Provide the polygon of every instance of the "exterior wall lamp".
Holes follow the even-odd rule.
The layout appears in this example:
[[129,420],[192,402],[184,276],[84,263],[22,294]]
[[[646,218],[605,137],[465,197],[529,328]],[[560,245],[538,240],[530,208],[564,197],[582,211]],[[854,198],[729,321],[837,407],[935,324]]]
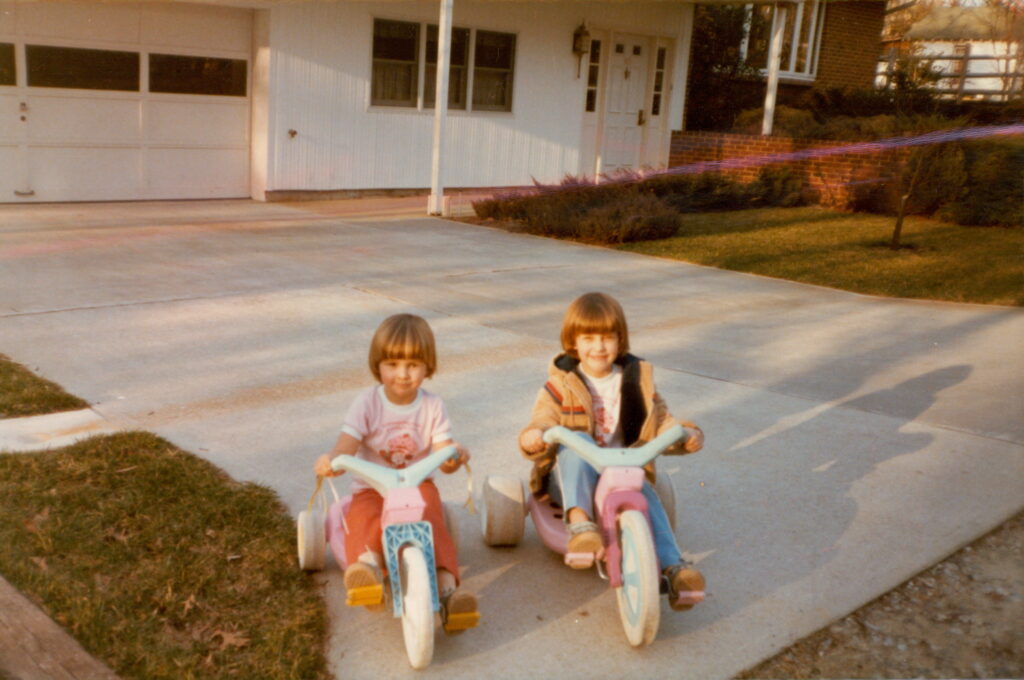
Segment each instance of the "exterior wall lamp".
[[578,61],[577,70],[577,78],[579,78],[583,55],[590,53],[591,43],[591,35],[584,21],[575,31],[573,35],[573,43],[572,48],[573,54],[577,56]]

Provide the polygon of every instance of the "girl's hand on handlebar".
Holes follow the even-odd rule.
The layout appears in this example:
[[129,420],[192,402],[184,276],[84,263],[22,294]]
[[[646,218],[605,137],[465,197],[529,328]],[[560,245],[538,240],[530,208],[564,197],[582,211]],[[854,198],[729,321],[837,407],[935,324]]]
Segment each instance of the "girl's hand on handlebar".
[[338,476],[344,473],[344,470],[336,471],[331,467],[332,456],[329,454],[322,454],[316,461],[314,465],[314,472],[319,477],[331,477]]
[[440,466],[440,470],[446,474],[451,474],[458,470],[461,466],[469,461],[470,457],[469,451],[459,444],[455,444],[458,451],[458,456],[449,459]]
[[543,432],[538,428],[533,428],[522,433],[520,440],[521,447],[528,453],[539,453],[546,449],[547,445],[543,439]]
[[687,453],[691,453],[699,451],[703,447],[704,439],[703,432],[698,428],[685,427],[687,438],[684,444],[684,448]]

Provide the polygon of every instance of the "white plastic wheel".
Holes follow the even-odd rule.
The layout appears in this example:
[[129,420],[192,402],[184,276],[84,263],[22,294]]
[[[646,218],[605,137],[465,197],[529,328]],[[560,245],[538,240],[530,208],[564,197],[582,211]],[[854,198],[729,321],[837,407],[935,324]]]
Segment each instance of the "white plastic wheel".
[[488,475],[484,480],[478,509],[480,517],[482,535],[485,543],[491,546],[515,546],[522,539],[525,521],[525,504],[522,486],[517,477]]
[[403,610],[402,619],[403,637],[409,662],[413,669],[422,669],[429,665],[432,658],[434,638],[434,615],[430,581],[425,558],[419,547],[407,546],[402,550],[400,561]]
[[457,553],[460,543],[460,529],[458,523],[458,515],[454,503],[445,502],[443,505],[444,521],[455,546]]
[[325,564],[326,546],[326,538],[323,514],[318,510],[304,510],[299,513],[297,521],[297,545],[299,566],[304,570],[311,571],[323,569]]
[[659,593],[659,578],[653,541],[647,521],[641,511],[627,510],[619,516],[619,539],[622,552],[621,562],[622,584],[616,591],[621,621],[628,640],[632,646],[643,646],[651,643],[656,636],[660,620]]
[[676,500],[674,486],[671,479],[667,473],[659,471],[654,485],[654,489],[668,517],[671,527],[674,533],[676,529]]

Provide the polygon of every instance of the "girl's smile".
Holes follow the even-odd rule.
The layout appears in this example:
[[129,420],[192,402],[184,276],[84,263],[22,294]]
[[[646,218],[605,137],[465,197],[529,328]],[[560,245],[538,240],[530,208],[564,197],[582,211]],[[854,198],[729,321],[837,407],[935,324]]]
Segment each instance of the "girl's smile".
[[611,372],[614,361],[618,358],[619,344],[617,333],[588,333],[576,335],[576,350],[581,362],[581,366],[588,375],[597,378],[605,377]]

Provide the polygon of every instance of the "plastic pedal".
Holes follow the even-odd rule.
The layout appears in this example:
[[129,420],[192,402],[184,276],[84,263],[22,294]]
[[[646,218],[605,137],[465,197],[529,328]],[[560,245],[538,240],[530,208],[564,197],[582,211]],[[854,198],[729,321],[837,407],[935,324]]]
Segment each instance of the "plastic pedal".
[[474,611],[473,612],[455,613],[449,613],[444,623],[444,629],[446,633],[451,633],[466,630],[477,626],[481,617],[480,612]]
[[574,569],[581,569],[588,568],[593,565],[595,556],[594,553],[588,552],[567,552],[564,557],[564,563]]
[[705,599],[705,591],[679,591],[676,603],[680,605],[695,605],[701,602]]
[[346,602],[347,606],[368,606],[381,604],[383,602],[384,594],[383,584],[374,584],[370,585],[351,588],[347,591]]

